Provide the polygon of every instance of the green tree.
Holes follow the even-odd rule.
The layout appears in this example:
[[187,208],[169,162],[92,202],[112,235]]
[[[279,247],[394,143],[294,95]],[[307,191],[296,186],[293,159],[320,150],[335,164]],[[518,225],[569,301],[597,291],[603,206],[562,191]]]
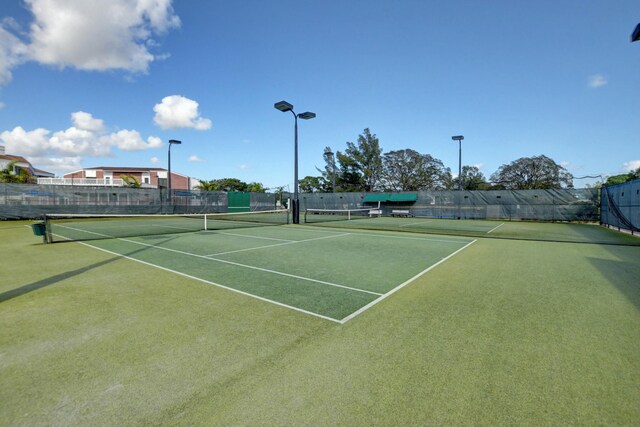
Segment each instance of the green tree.
[[299,180],[299,187],[301,192],[310,193],[315,192],[319,192],[324,191],[324,187],[321,182],[322,178],[321,177],[307,176]]
[[17,166],[17,161],[14,160],[8,163],[0,172],[0,182],[5,183],[28,183],[32,181],[32,177],[30,173],[26,170],[22,168]]
[[325,164],[324,169],[316,168],[322,175],[319,178],[319,184],[320,186],[319,191],[326,192],[333,192],[335,182],[335,190],[338,191],[338,169],[336,163],[336,159],[335,155],[329,146],[324,148],[323,157]]
[[408,149],[389,151],[383,155],[383,161],[382,180],[385,189],[395,191],[441,190],[445,188],[447,170],[441,161],[428,154],[421,154],[414,150]]
[[504,189],[550,189],[566,187],[573,188],[572,176],[567,170],[548,157],[542,155],[533,157],[524,157],[507,164],[501,166],[498,171],[491,176],[491,181]]
[[475,166],[462,166],[462,186],[463,190],[486,190],[490,188],[490,184],[486,182],[486,179],[483,173]]
[[213,179],[214,180],[199,180],[201,183],[193,188],[203,191],[220,191],[220,188],[218,183],[217,180]]
[[349,192],[363,191],[365,184],[361,173],[356,161],[347,155],[338,151],[336,154],[338,161],[339,169],[337,177],[336,184],[340,191]]
[[221,178],[223,179],[200,180],[200,184],[195,187],[196,189],[204,191],[223,191],[230,192],[234,191],[249,192],[266,192],[264,185],[258,182],[252,182],[248,184],[247,183],[236,178]]
[[640,178],[640,167],[634,171],[625,174],[621,174],[613,176],[608,176],[606,182],[602,185],[608,186],[622,183]]
[[266,190],[262,184],[258,182],[252,182],[246,185],[246,190],[243,191],[245,191],[259,193],[264,193],[267,191]]
[[357,145],[352,142],[347,142],[347,147],[344,154],[339,152],[337,156],[340,163],[341,175],[341,181],[348,183],[348,187],[357,187],[351,191],[374,191],[380,184],[382,173],[382,149],[380,148],[379,141],[375,134],[371,134],[369,129],[365,128],[362,134],[360,134],[357,141]]

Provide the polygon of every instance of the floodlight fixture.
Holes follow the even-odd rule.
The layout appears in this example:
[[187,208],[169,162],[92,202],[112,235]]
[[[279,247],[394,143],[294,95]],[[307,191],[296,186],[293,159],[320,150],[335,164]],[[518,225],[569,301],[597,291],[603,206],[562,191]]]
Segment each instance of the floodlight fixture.
[[279,111],[286,112],[290,111],[294,117],[294,196],[291,208],[292,208],[293,224],[299,224],[299,199],[298,190],[299,186],[298,173],[298,123],[297,125],[298,118],[308,120],[316,117],[316,114],[312,112],[305,112],[300,114],[296,114],[293,109],[293,105],[283,100],[274,104],[274,108],[278,109]]
[[456,136],[452,136],[452,140],[456,140],[459,141],[464,140],[464,136],[460,135]]
[[636,27],[631,36],[631,42],[640,41],[640,22]]
[[281,101],[276,103],[275,102],[274,107],[277,109],[283,112],[289,111],[293,111],[293,105],[285,101]]
[[299,119],[300,118],[306,120],[312,119],[316,117],[316,114],[312,112],[305,112],[303,113],[298,114]]

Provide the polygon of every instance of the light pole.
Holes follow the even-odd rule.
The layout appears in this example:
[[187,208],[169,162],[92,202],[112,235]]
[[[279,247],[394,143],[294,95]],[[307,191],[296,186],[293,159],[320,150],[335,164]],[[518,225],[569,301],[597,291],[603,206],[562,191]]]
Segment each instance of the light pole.
[[337,192],[336,191],[336,174],[335,161],[334,154],[328,146],[324,153],[327,158],[330,159],[332,166],[332,185],[333,193]]
[[173,203],[171,191],[171,146],[175,144],[178,145],[182,143],[181,141],[172,139],[167,142],[169,142],[168,155],[168,175],[167,179],[168,197],[169,204],[172,205]]
[[461,191],[462,189],[462,182],[461,161],[461,141],[464,140],[464,136],[460,135],[456,135],[458,136],[452,136],[452,140],[460,142],[459,143],[459,169],[458,182],[459,180],[458,190]]
[[311,119],[316,117],[316,114],[312,112],[307,112],[296,114],[293,109],[293,105],[285,101],[281,101],[274,104],[274,108],[284,112],[290,111],[294,117],[294,198],[292,202],[293,224],[299,224],[299,208],[298,185],[298,128],[297,119],[300,118],[306,120]]

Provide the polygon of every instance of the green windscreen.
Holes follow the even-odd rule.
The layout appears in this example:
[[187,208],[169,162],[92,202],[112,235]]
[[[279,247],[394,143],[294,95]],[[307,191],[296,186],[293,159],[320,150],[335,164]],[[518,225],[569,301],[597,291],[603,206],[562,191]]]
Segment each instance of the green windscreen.
[[251,212],[250,200],[251,202],[251,193],[247,192],[227,192],[228,208],[228,212]]

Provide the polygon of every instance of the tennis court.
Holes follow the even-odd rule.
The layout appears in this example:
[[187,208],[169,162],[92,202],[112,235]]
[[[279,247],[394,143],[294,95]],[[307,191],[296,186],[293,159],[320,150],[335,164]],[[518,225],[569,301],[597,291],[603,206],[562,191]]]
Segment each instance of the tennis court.
[[480,221],[374,217],[291,226],[272,215],[252,213],[244,216],[208,217],[197,216],[61,217],[49,222],[53,240],[70,242],[43,245],[26,222],[0,222],[5,280],[0,283],[0,348],[0,425],[460,425],[635,425],[639,418],[637,377],[640,349],[639,238],[588,224]]
[[340,210],[321,210],[311,209],[306,212],[304,219],[305,224],[313,226],[367,230],[379,230],[394,231],[419,234],[428,234],[501,239],[602,244],[640,246],[640,239],[634,236],[624,234],[590,223],[511,221],[466,219],[452,219],[413,217],[395,217],[370,215],[370,209]]
[[[115,218],[101,221],[84,221],[76,219],[53,226],[55,236],[77,240],[98,239],[83,244],[223,288],[329,320],[343,323],[387,297],[437,265],[473,243],[472,239],[460,237],[411,236],[407,234],[359,231],[347,232],[343,230],[288,226],[280,227],[264,227],[252,222],[239,224],[226,221],[210,221],[208,226],[218,229],[184,233],[196,229],[195,218],[188,217],[158,218],[152,224],[140,217],[123,221]],[[137,233],[144,234],[140,236],[120,237]],[[249,228],[233,228],[250,224]]]

